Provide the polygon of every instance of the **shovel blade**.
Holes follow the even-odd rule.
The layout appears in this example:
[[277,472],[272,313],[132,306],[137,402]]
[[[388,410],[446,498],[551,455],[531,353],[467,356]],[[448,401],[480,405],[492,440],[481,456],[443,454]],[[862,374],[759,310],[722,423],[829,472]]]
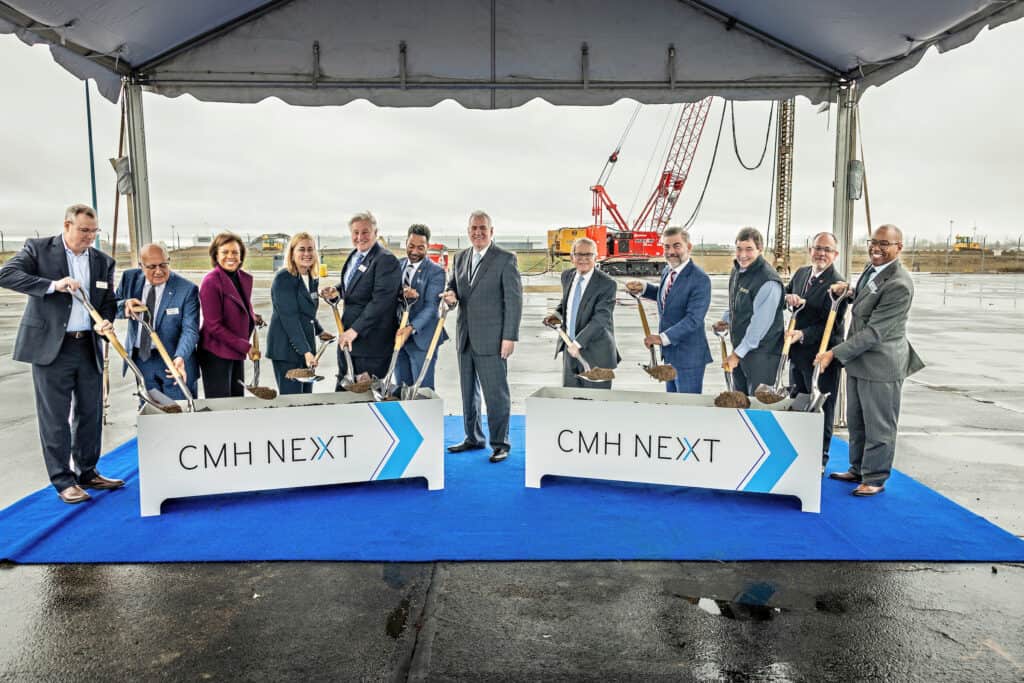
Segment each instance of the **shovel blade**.
[[811,394],[798,394],[794,399],[790,409],[797,412],[821,412],[823,405],[830,395],[830,393],[815,392]]

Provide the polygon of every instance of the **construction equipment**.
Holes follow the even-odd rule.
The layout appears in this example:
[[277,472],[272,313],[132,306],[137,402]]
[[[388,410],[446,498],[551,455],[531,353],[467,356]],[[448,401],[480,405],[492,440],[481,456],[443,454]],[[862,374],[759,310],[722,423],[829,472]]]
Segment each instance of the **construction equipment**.
[[967,235],[955,235],[955,242],[952,249],[956,252],[965,252],[982,251],[982,246],[976,241],[974,237]]
[[778,273],[791,273],[790,253],[791,237],[791,219],[793,164],[795,129],[795,97],[780,101],[777,118],[777,135],[775,217],[776,229],[773,250],[773,264]]
[[447,271],[450,256],[446,245],[442,243],[433,243],[428,245],[427,257],[432,261],[440,266]]
[[[630,226],[610,196],[605,185],[618,158],[622,142],[609,157],[596,183],[591,187],[593,223],[589,226],[561,228],[549,231],[548,241],[549,250],[553,257],[569,257],[573,240],[584,236],[594,240],[598,246],[598,266],[609,275],[657,276],[663,265],[663,250],[660,244],[660,236],[667,225],[688,177],[713,98],[708,97],[697,102],[684,105],[668,150],[662,170],[648,199]],[[611,219],[611,226],[605,222],[605,211]]]

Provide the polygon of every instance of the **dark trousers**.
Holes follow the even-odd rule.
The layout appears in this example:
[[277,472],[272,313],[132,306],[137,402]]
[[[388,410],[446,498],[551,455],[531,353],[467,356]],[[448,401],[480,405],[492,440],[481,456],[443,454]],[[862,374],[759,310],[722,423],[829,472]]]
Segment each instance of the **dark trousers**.
[[[363,373],[369,373],[371,377],[382,379],[387,372],[390,361],[390,355],[378,357],[358,356],[352,356],[353,369],[353,373],[355,377]],[[335,391],[342,391],[341,380],[347,372],[348,366],[346,359],[340,348],[337,350],[338,360],[338,371],[336,387]]]
[[[32,365],[32,375],[35,394],[36,410],[44,460],[51,483],[59,491],[82,482],[88,481],[96,476],[96,465],[100,455],[102,427],[102,375],[97,365],[92,334],[77,340],[66,337],[54,362],[48,365]],[[78,473],[70,465],[71,458]]]
[[289,370],[301,368],[306,368],[305,358],[298,360],[273,360],[273,367],[279,394],[283,395],[290,394],[312,393],[313,387],[313,383],[308,383],[300,382],[290,379],[285,376]]
[[766,353],[750,350],[744,358],[740,359],[740,364],[732,371],[735,390],[751,396],[760,384],[774,385],[777,370],[780,359],[780,353]]
[[[818,381],[818,390],[829,395],[823,406],[824,425],[822,459],[823,464],[828,463],[830,444],[833,432],[834,415],[838,392],[838,387],[841,365],[834,360],[825,371],[820,374]],[[811,389],[811,381],[813,374],[813,359],[799,359],[790,361],[790,380],[796,394],[809,394]]]
[[502,447],[510,449],[510,444],[508,432],[511,403],[507,374],[507,361],[497,354],[489,355],[480,355],[468,349],[458,354],[466,442],[484,444],[480,407],[480,397],[481,389],[486,403],[490,436],[489,443],[492,448]]
[[[400,351],[397,361],[395,375],[395,384],[397,388],[403,385],[412,386],[422,370],[426,352],[416,348],[410,349],[407,343]],[[437,350],[431,360],[430,365],[425,374],[421,387],[435,389],[435,375],[437,360]]]
[[244,395],[244,360],[224,359],[205,350],[199,350],[198,357],[202,376],[205,399],[232,397],[240,397]]
[[705,370],[703,366],[692,368],[683,368],[672,366],[675,368],[677,375],[675,379],[666,383],[666,389],[668,393],[681,393],[700,394],[702,393]]
[[[132,353],[133,360],[142,373],[145,379],[145,385],[147,389],[156,389],[173,400],[185,400],[185,396],[174,378],[167,376],[167,367],[155,349],[148,360],[144,361],[139,358],[137,347]],[[186,384],[194,398],[197,391],[197,377],[186,377]]]

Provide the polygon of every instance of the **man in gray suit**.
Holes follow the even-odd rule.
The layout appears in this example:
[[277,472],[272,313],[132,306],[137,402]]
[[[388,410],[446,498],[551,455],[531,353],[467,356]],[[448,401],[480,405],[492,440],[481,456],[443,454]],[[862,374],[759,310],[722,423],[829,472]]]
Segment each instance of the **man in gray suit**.
[[[852,324],[848,339],[816,357],[823,370],[836,358],[844,364],[847,374],[847,416],[850,438],[850,469],[846,472],[832,472],[830,478],[859,484],[852,492],[857,496],[873,496],[882,491],[890,474],[894,457],[903,380],[925,366],[906,338],[906,322],[912,303],[914,287],[911,275],[900,265],[899,256],[903,246],[901,232],[895,225],[881,225],[869,242],[870,263],[858,280],[852,305]],[[847,283],[837,283],[832,286],[835,292],[845,291]]]
[[484,449],[484,437],[481,425],[479,393],[482,389],[487,408],[492,462],[501,462],[507,458],[510,448],[508,432],[511,403],[507,374],[507,360],[513,353],[518,336],[522,307],[522,287],[515,255],[493,244],[493,225],[490,217],[483,211],[474,211],[469,218],[468,233],[471,247],[459,253],[454,260],[454,269],[443,297],[448,305],[459,307],[456,334],[466,440],[447,449],[451,452]]
[[579,387],[611,389],[611,382],[586,382],[577,376],[584,369],[579,360],[582,354],[592,366],[610,369],[616,368],[620,359],[615,343],[613,317],[617,287],[613,279],[596,268],[597,244],[589,238],[580,238],[574,242],[571,252],[574,268],[561,274],[562,298],[553,315],[546,317],[543,324],[554,326],[564,325],[571,344],[567,347],[560,336],[557,342],[555,355],[563,351],[563,387]]
[[[95,468],[100,457],[102,422],[102,346],[98,333],[110,332],[117,308],[113,284],[114,259],[90,246],[98,230],[95,211],[90,207],[77,203],[66,210],[62,235],[27,240],[23,248],[0,269],[0,286],[28,295],[28,300],[15,340],[13,360],[31,363],[38,423],[44,459],[51,482],[63,502],[71,504],[85,502],[91,497],[84,489],[113,489],[124,485],[124,481],[102,477]],[[94,324],[86,308],[72,293],[80,290],[105,320],[100,324]]]

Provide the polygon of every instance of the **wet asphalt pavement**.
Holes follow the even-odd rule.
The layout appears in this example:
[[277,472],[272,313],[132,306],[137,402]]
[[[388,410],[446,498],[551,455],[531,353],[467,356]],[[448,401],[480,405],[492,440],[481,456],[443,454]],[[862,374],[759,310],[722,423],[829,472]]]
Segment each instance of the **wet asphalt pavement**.
[[[1024,566],[1011,564],[591,562],[457,563],[421,564],[276,562],[225,564],[0,566],[0,680],[443,680],[626,679],[740,681],[907,680],[1024,681]],[[1018,347],[1024,331],[1024,276],[918,276],[910,339],[930,367],[906,382],[896,467],[1020,537],[1024,532],[1024,364]],[[10,361],[10,351],[24,299],[5,290],[0,292],[0,427],[6,473],[0,507],[46,485],[39,449],[28,366]],[[555,340],[538,322],[557,297],[555,278],[529,278],[521,342],[510,364],[514,412],[522,412],[525,395],[560,380],[560,363],[550,358]],[[635,308],[623,305],[616,310],[616,331],[623,359],[616,388],[657,390],[636,364],[645,360]],[[133,402],[117,362],[105,444],[108,449],[134,435]],[[438,388],[450,413],[461,412],[452,343],[442,347]],[[724,306],[724,278],[715,278],[711,323]],[[269,290],[257,283],[257,310],[269,317]],[[705,385],[712,392],[722,384],[716,365],[710,365]]]

